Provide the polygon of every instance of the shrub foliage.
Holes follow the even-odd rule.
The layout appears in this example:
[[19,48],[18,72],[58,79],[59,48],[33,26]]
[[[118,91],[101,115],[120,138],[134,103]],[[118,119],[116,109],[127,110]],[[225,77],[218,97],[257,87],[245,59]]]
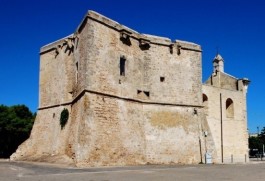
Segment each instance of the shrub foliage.
[[69,118],[69,113],[68,109],[64,108],[61,113],[60,118],[60,122],[61,128],[62,130],[65,126]]

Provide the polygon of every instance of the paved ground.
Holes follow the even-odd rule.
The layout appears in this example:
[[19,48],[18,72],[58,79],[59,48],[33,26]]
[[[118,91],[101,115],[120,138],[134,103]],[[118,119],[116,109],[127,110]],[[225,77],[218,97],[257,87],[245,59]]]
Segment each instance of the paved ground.
[[124,167],[91,168],[85,169],[74,168],[51,165],[47,164],[33,163],[18,162],[0,161],[0,181],[74,181],[120,181],[124,180],[129,181],[141,181],[145,180],[160,181],[217,181],[221,180],[238,181],[265,181],[265,163],[260,161],[252,162],[248,164],[214,165],[209,165],[169,166],[156,166],[150,165],[146,166]]

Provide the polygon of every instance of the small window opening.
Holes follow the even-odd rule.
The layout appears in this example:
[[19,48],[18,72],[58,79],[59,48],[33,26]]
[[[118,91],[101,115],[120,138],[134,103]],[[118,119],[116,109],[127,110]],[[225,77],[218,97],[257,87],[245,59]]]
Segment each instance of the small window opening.
[[124,56],[123,56],[121,57],[120,58],[120,76],[125,76],[125,64],[126,60]]
[[77,61],[76,63],[76,68],[77,72],[79,68],[78,66],[79,66]]
[[150,95],[151,94],[147,91],[144,91],[144,93],[148,98]]
[[53,119],[55,117],[55,113],[53,113]]
[[234,107],[232,99],[228,98],[226,101],[226,117],[231,118],[235,117],[234,116]]
[[208,101],[208,97],[204,94],[203,95],[203,102],[204,102]]
[[165,81],[165,77],[160,77],[160,82],[164,82]]
[[205,113],[206,111],[206,115],[208,115],[208,99],[207,95],[203,94],[202,96],[204,109],[206,110]]
[[173,50],[174,44],[172,44],[169,46],[169,50],[171,54],[173,54]]
[[179,44],[177,47],[177,55],[180,55],[181,53],[181,46]]
[[137,90],[137,94],[140,94],[142,91],[141,90]]

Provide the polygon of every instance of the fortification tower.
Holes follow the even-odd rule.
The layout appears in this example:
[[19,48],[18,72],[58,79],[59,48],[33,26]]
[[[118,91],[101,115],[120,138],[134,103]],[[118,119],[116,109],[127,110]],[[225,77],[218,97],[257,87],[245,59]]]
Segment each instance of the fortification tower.
[[[108,18],[93,11],[89,11],[73,34],[42,47],[40,53],[39,107],[34,125],[29,139],[21,145],[10,158],[14,160],[32,160],[75,164],[80,167],[87,166],[122,165],[183,163],[190,164],[203,162],[206,151],[212,152],[213,158],[216,163],[221,162],[221,157],[234,155],[235,160],[242,161],[247,153],[246,120],[246,100],[244,84],[247,79],[238,79],[223,72],[223,60],[219,54],[214,60],[215,72],[203,86],[202,81],[201,48],[198,44],[178,40],[172,41],[167,38],[139,33]],[[69,113],[69,118],[65,126],[61,126],[60,121],[62,113],[66,108]],[[223,124],[220,132],[220,116]],[[222,152],[220,148],[222,144]]]
[[[42,47],[40,55],[40,102],[36,120],[30,138],[17,151],[11,158],[16,159],[41,160],[50,161],[54,160],[74,163],[79,166],[128,165],[151,163],[155,164],[162,163],[198,163],[202,161],[202,157],[203,143],[201,126],[205,120],[203,121],[201,73],[201,47],[194,43],[177,40],[173,41],[167,38],[143,34],[137,32],[95,12],[89,11],[77,29],[72,35]],[[61,111],[66,108],[70,114],[68,122],[63,129],[59,125]]]

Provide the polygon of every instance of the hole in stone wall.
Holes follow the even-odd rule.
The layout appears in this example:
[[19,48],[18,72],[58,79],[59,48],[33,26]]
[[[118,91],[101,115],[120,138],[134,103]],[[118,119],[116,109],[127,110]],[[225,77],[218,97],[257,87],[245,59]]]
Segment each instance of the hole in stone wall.
[[165,81],[165,77],[160,77],[160,82],[164,82]]
[[177,47],[177,54],[180,55],[181,53],[181,46],[179,44]]
[[208,101],[208,97],[204,94],[203,95],[203,102],[204,102]]
[[120,76],[125,76],[125,64],[126,60],[124,56],[121,56],[120,59]]
[[124,43],[122,44],[125,44],[129,46],[133,45],[132,44],[130,40],[130,35],[124,32],[121,32],[120,36],[120,40]]
[[169,50],[172,55],[173,53],[173,49],[174,45],[172,43],[169,47]]
[[208,98],[206,94],[203,94],[202,96],[203,104],[205,111],[206,115],[208,115]]
[[79,75],[78,74],[79,69],[79,65],[77,61],[76,63],[76,82],[78,82]]
[[150,95],[149,91],[144,91],[144,93],[148,98]]
[[150,41],[148,40],[140,39],[139,42],[139,46],[141,49],[142,50],[148,50],[151,46],[150,45]]
[[234,104],[232,99],[230,98],[229,97],[226,101],[226,117],[231,118],[235,117],[234,116]]

